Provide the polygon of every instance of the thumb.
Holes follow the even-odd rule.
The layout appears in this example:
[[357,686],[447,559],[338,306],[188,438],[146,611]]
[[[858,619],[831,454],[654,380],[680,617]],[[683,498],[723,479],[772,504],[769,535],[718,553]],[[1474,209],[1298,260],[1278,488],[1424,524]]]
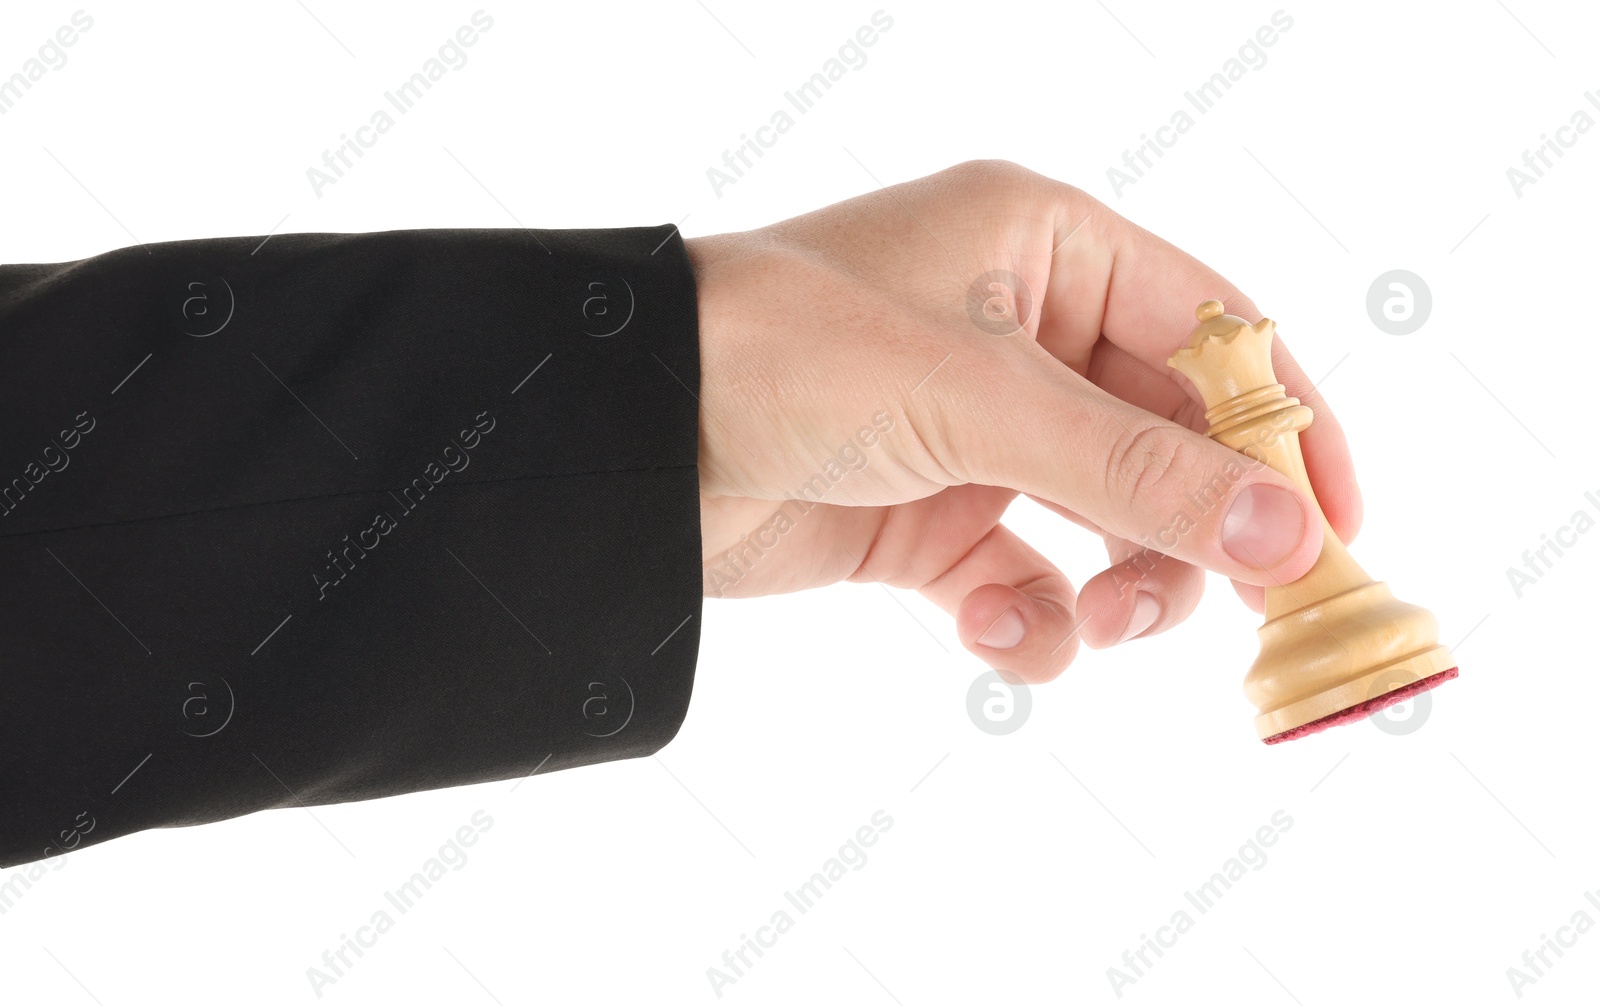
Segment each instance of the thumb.
[[935,411],[930,424],[938,438],[925,441],[952,475],[963,481],[1002,486],[1051,501],[1078,514],[1110,533],[1245,583],[1264,586],[1289,583],[1309,571],[1322,547],[1324,522],[1317,505],[1290,480],[1263,463],[1108,394],[1029,341],[1017,340],[999,352],[991,352],[961,379],[978,383],[957,393],[925,396],[922,401]]

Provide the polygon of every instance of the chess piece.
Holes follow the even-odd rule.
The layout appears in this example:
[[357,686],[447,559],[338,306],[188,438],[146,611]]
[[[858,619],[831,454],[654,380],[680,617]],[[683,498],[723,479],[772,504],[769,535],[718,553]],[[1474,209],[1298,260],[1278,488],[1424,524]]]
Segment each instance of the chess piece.
[[[1293,739],[1366,716],[1458,676],[1458,669],[1447,648],[1438,644],[1436,619],[1426,610],[1397,600],[1383,583],[1375,581],[1355,562],[1323,516],[1324,543],[1319,559],[1308,573],[1293,582],[1265,587],[1265,623],[1259,630],[1261,652],[1244,680],[1246,695],[1259,711],[1255,727],[1267,744]],[[1270,359],[1276,323],[1266,318],[1255,324],[1224,313],[1221,302],[1209,299],[1195,310],[1199,323],[1187,343],[1167,361],[1196,385],[1206,405],[1209,437],[1279,471],[1315,500],[1304,464],[1298,434],[1312,423],[1314,414],[1277,383]]]

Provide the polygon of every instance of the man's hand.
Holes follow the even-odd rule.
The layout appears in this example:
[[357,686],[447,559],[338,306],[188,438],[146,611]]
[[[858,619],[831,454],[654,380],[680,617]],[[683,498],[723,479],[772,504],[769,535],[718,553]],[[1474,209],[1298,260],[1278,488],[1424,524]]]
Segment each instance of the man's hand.
[[[1070,187],[1004,162],[973,162],[754,231],[687,241],[699,288],[702,369],[700,482],[707,595],[748,596],[800,590],[849,579],[916,589],[955,616],[963,643],[986,662],[1032,681],[1049,680],[1071,663],[1080,638],[1095,648],[1170,628],[1196,609],[1207,568],[1227,576],[1258,611],[1262,586],[1300,578],[1320,553],[1323,526],[1312,503],[1278,473],[1204,437],[1204,408],[1192,386],[1165,362],[1195,326],[1194,307],[1210,297],[1251,321],[1260,316],[1254,305],[1214,271]],[[1311,482],[1334,530],[1348,541],[1360,523],[1360,501],[1342,432],[1329,409],[1280,341],[1273,355],[1278,379],[1317,415],[1302,439]],[[1061,572],[998,521],[1019,492],[1104,537],[1112,564],[1077,591]]]

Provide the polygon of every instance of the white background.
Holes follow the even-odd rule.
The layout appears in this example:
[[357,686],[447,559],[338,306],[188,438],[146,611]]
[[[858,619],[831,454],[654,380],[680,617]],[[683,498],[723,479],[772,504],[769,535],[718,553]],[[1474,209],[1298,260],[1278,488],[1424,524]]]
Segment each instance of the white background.
[[[330,988],[326,1002],[718,1002],[706,975],[880,809],[894,820],[868,855],[720,997],[746,1003],[1116,1002],[1107,974],[1280,809],[1294,821],[1268,855],[1121,997],[1146,1003],[1515,1002],[1506,970],[1573,918],[1600,883],[1592,765],[1599,693],[1592,650],[1600,533],[1589,533],[1519,598],[1505,573],[1600,494],[1593,444],[1598,128],[1518,196],[1505,173],[1599,91],[1596,11],[1542,0],[1429,5],[1350,3],[1285,8],[1293,28],[1141,181],[1116,195],[1106,173],[1280,9],[1272,4],[1136,5],[1128,0],[884,6],[894,27],[741,181],[715,195],[705,172],[871,18],[877,3],[641,2],[486,6],[495,26],[343,179],[316,196],[305,174],[471,16],[477,5],[275,0],[252,5],[122,3],[98,8],[68,58],[0,118],[0,262],[65,261],[133,243],[194,237],[437,226],[616,226],[680,221],[688,236],[755,226],[974,157],[1004,157],[1075,184],[1207,261],[1251,293],[1325,392],[1349,434],[1368,509],[1354,556],[1402,597],[1435,611],[1463,675],[1434,694],[1422,728],[1397,736],[1366,722],[1276,748],[1258,743],[1239,683],[1257,648],[1254,617],[1219,580],[1189,624],[1109,652],[1086,651],[1059,681],[1034,689],[1032,718],[1009,737],[980,732],[966,714],[967,687],[986,668],[960,648],[948,618],[918,597],[863,584],[755,601],[707,602],[694,702],[679,738],[656,758],[467,788],[143,834],[70,856],[0,918],[0,998],[9,1003],[288,1003],[316,1001],[306,974],[480,808],[494,819],[470,855]],[[1425,278],[1434,311],[1416,334],[1387,336],[1367,317],[1367,286],[1395,267]],[[1105,564],[1099,541],[1027,504],[1007,520],[1081,583]],[[0,75],[17,71],[77,8],[35,1],[0,11]],[[1573,1004],[1600,984],[1600,935],[1584,934],[1522,998]]]

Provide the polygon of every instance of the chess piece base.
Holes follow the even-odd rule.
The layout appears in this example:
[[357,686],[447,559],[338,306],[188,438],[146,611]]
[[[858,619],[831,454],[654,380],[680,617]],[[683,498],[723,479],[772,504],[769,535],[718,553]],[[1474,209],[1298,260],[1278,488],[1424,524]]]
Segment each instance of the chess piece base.
[[1268,744],[1294,739],[1350,719],[1363,718],[1457,676],[1457,666],[1447,647],[1441,645],[1365,673],[1345,683],[1307,697],[1282,708],[1258,716],[1255,721],[1258,736]]

